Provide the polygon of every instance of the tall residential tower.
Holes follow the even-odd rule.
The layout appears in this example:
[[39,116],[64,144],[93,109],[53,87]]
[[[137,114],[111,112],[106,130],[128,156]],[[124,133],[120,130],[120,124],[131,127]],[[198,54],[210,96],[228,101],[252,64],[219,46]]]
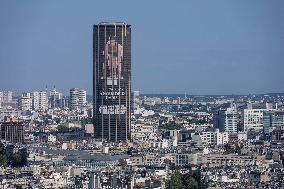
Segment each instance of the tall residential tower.
[[103,140],[112,141],[125,141],[130,140],[130,133],[131,89],[131,26],[125,23],[119,22],[110,23],[106,22],[101,22],[93,27],[93,74],[94,111],[94,115],[95,137]]

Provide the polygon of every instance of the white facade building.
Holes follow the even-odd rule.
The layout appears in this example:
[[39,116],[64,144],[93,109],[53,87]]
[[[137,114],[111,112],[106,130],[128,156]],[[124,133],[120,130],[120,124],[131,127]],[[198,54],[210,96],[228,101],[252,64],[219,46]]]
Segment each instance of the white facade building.
[[238,141],[247,141],[247,133],[245,132],[242,132],[238,133]]
[[33,109],[36,110],[47,110],[48,108],[48,93],[45,91],[40,91],[38,92],[32,92],[31,95],[32,100],[33,104]]
[[217,141],[217,145],[221,145],[226,144],[229,142],[229,133],[227,132],[219,132],[218,128],[216,131]]
[[81,90],[80,89],[78,98],[79,106],[83,106],[87,104],[87,102],[86,95],[87,95],[85,90]]
[[244,112],[244,130],[246,131],[250,129],[260,130],[263,129],[263,111],[266,109],[245,109]]
[[78,89],[79,88],[71,88],[70,91],[70,108],[74,110],[81,108],[81,107],[86,105],[87,101],[86,100],[86,91]]
[[149,98],[151,97],[145,97],[144,99],[144,103],[145,105],[154,106],[156,104],[161,104],[162,102],[161,98],[155,97]]
[[138,141],[156,141],[158,138],[157,132],[158,128],[158,124],[132,124],[131,132],[131,136],[133,140]]
[[216,143],[216,132],[213,132],[209,131],[207,132],[201,132],[200,135],[201,140],[203,145],[215,145]]
[[45,91],[40,91],[39,94],[39,109],[44,110],[48,109],[48,93]]
[[2,103],[11,103],[12,101],[12,91],[5,91],[1,92],[0,96],[1,100],[0,101],[2,101]]
[[77,88],[73,88],[71,89],[70,90],[70,108],[73,109],[78,109],[79,107],[79,97],[78,99],[79,93],[79,89]]
[[226,132],[237,133],[238,116],[236,108],[232,107],[233,108],[227,108],[227,110],[225,112],[225,116],[224,131]]
[[43,111],[48,109],[48,97],[47,92],[43,91],[39,91],[41,92],[35,92],[23,93],[21,97],[19,99],[19,107],[22,111],[35,110],[43,110]]
[[23,111],[28,111],[32,110],[32,99],[30,95],[30,93],[23,93],[21,97],[19,99],[19,109]]

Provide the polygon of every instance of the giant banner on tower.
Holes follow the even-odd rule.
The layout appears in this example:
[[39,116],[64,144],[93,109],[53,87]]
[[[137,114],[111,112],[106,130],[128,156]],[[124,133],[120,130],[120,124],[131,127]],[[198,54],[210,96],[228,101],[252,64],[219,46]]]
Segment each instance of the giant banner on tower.
[[109,39],[105,45],[103,53],[104,53],[105,59],[103,66],[103,73],[101,79],[106,81],[106,86],[105,90],[101,91],[100,94],[101,95],[103,100],[107,101],[111,101],[112,105],[101,105],[99,108],[99,112],[102,114],[125,114],[126,112],[126,106],[117,104],[119,99],[119,97],[125,96],[125,92],[123,88],[120,87],[120,82],[123,78],[122,70],[123,56],[123,46],[113,39]]
[[117,42],[118,41],[111,39],[113,40],[109,40],[105,45],[104,56],[105,54],[105,62],[103,66],[103,71],[104,71],[102,79],[106,79],[107,81],[107,85],[118,85],[118,80],[123,79],[122,75],[122,71],[123,53],[123,46]]

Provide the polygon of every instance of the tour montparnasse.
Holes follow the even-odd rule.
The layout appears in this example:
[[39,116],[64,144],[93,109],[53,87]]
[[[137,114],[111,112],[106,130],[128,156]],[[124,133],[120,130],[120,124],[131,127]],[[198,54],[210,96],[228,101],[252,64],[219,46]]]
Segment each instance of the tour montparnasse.
[[121,141],[126,141],[130,140],[130,128],[131,124],[130,120],[131,114],[131,26],[122,22],[101,22],[93,26],[93,83],[94,105],[94,115],[95,137],[103,140],[104,141],[112,141],[116,142]]

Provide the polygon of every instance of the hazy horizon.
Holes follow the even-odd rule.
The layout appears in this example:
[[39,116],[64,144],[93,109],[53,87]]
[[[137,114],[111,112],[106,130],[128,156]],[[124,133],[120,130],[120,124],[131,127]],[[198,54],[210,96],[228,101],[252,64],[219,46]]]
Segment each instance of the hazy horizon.
[[177,2],[151,1],[136,2],[128,1],[119,2],[113,1],[104,2],[90,1],[38,1],[34,0],[20,1],[9,1],[5,0],[0,2],[0,21],[1,25],[0,36],[0,90],[12,90],[17,94],[27,91],[44,90],[47,84],[49,91],[54,86],[64,94],[68,94],[69,89],[75,87],[87,90],[88,95],[92,95],[92,59],[93,41],[92,26],[101,21],[125,21],[132,26],[132,90],[140,90],[142,94],[171,94],[214,95],[283,93],[284,69],[284,21],[284,1],[279,0],[273,1],[258,0],[246,1],[227,1],[223,0],[211,1],[187,1]]

